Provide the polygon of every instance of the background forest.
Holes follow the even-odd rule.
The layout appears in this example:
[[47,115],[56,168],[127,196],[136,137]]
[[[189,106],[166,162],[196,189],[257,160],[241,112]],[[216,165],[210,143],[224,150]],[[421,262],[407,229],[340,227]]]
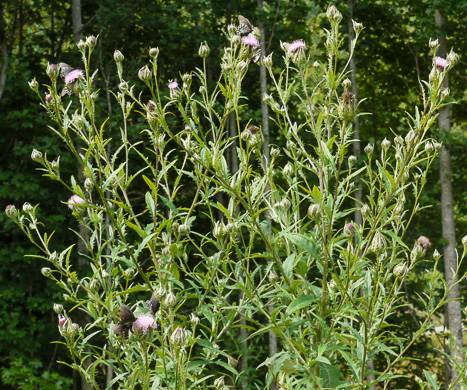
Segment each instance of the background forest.
[[[392,0],[382,1],[351,0],[339,1],[276,0],[272,1],[204,0],[120,0],[74,1],[73,6],[80,5],[82,28],[78,29],[70,1],[4,0],[0,2],[1,19],[0,24],[1,63],[0,74],[0,120],[2,135],[0,142],[0,210],[13,203],[19,208],[24,202],[41,205],[38,217],[55,230],[55,243],[65,248],[75,243],[76,222],[64,203],[71,195],[60,186],[39,173],[30,158],[33,148],[60,157],[61,177],[77,176],[77,168],[68,151],[48,131],[49,119],[28,86],[28,81],[35,77],[40,85],[49,83],[45,71],[48,63],[66,62],[72,66],[80,66],[80,56],[75,44],[80,36],[99,35],[93,61],[99,69],[95,83],[100,95],[98,111],[112,117],[115,111],[118,77],[112,53],[119,49],[125,56],[126,73],[133,71],[135,81],[139,69],[149,61],[148,47],[159,47],[159,75],[164,83],[200,66],[198,47],[205,40],[212,51],[207,64],[208,82],[215,82],[228,24],[237,22],[237,15],[243,15],[265,31],[265,54],[281,52],[280,42],[290,42],[300,37],[307,42],[307,54],[321,62],[326,62],[324,47],[327,9],[330,3],[335,4],[345,17],[340,27],[346,35],[350,17],[364,25],[356,48],[355,72],[358,97],[365,100],[358,109],[369,114],[358,118],[361,144],[374,143],[376,155],[383,139],[409,131],[404,122],[405,111],[420,103],[419,78],[427,79],[432,60],[429,54],[428,40],[446,35],[447,47],[460,55],[460,61],[450,73],[450,100],[458,103],[451,106],[451,131],[439,131],[437,125],[433,127],[431,136],[443,143],[451,158],[454,214],[458,251],[462,253],[461,238],[467,234],[467,109],[467,69],[464,57],[467,47],[467,1]],[[46,265],[28,255],[36,253],[31,244],[2,212],[0,256],[0,364],[2,389],[79,389],[82,384],[75,372],[58,362],[68,360],[64,346],[52,342],[60,339],[53,303],[62,300],[54,281],[41,276],[40,269]],[[427,259],[436,248],[440,253],[448,243],[442,233],[441,189],[439,163],[436,159],[421,198],[422,210],[415,215],[406,241],[414,241],[420,236],[428,237],[432,244]],[[414,359],[405,361],[398,368],[401,377],[392,384],[392,388],[419,388],[413,377],[423,377],[423,370],[428,370],[442,381],[445,377],[444,359],[434,348],[443,348],[443,336],[425,335],[408,353]],[[405,282],[405,303],[393,319],[407,339],[418,329],[419,317],[424,314],[414,299],[424,287],[425,264],[421,263]],[[254,123],[262,123],[262,104],[259,66],[250,66],[243,85],[243,94],[249,98],[249,113]],[[249,341],[247,376],[268,356],[267,334]],[[285,144],[271,120],[269,126],[269,142],[278,145]],[[146,124],[135,119],[128,130],[136,138]],[[188,204],[193,195],[187,187],[179,194]],[[131,196],[144,202],[145,188]],[[460,287],[461,301],[465,302],[465,281]],[[444,24],[436,23],[435,12],[444,16]],[[444,325],[444,316],[439,315],[439,326]],[[406,192],[407,201],[412,203],[411,192]],[[445,273],[442,260],[438,272]],[[247,389],[256,388],[244,380]],[[465,264],[459,275],[466,273]],[[376,367],[385,363],[374,361]]]

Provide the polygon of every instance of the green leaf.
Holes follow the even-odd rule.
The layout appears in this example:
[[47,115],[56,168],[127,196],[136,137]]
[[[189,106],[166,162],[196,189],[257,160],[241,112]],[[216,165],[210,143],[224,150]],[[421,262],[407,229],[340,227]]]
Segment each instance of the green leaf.
[[424,370],[424,374],[426,378],[433,390],[438,390],[439,388],[439,387],[436,382],[436,381],[431,375],[428,371]]
[[303,294],[299,296],[290,303],[286,310],[286,314],[289,315],[293,313],[310,305],[318,299],[315,297]]

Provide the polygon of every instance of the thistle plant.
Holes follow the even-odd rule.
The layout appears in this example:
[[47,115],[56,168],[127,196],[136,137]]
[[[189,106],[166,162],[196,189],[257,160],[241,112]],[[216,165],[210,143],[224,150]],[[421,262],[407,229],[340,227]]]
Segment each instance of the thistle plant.
[[[430,242],[425,236],[410,244],[403,240],[414,214],[420,210],[420,195],[440,144],[429,138],[429,130],[447,96],[441,85],[453,63],[439,61],[434,49],[429,82],[421,82],[423,105],[410,113],[407,133],[388,135],[377,154],[373,145],[366,146],[362,162],[350,155],[353,119],[359,115],[358,103],[351,91],[348,64],[341,61],[343,39],[338,30],[343,15],[333,6],[326,12],[330,23],[325,46],[328,62],[323,64],[308,56],[304,39],[282,44],[282,59],[262,58],[275,92],[262,97],[272,111],[283,145],[270,145],[270,161],[264,156],[262,130],[250,119],[243,116],[242,80],[257,55],[258,39],[254,36],[240,38],[234,26],[229,26],[218,82],[210,89],[206,77],[206,59],[211,53],[207,43],[200,44],[200,68],[164,84],[158,77],[158,47],[149,50],[149,63],[126,79],[123,53],[115,51],[118,91],[114,97],[120,109],[119,138],[109,134],[107,123],[98,121],[92,54],[97,38],[91,37],[79,43],[83,66],[70,104],[60,96],[56,69],[49,72],[51,82],[44,100],[35,81],[30,84],[54,124],[49,128],[69,148],[84,176],[83,181],[60,176],[59,157],[51,163],[47,154],[34,150],[32,158],[46,175],[70,190],[69,211],[83,228],[79,237],[87,251],[78,254],[73,246],[55,253],[52,235],[36,219],[37,206],[25,205],[22,212],[11,206],[6,211],[43,254],[38,257],[50,263],[41,272],[63,288],[63,302],[54,306],[63,343],[70,352],[72,366],[93,390],[114,385],[126,389],[235,389],[247,378],[249,388],[265,388],[275,381],[282,389],[367,388],[375,383],[385,388],[397,376],[392,369],[407,357],[408,348],[430,327],[451,286],[446,286],[440,300],[435,293],[440,277],[435,270],[440,257],[435,255],[423,300],[427,316],[412,340],[395,336],[389,318],[403,302],[402,284],[418,262],[425,258]],[[260,361],[257,377],[248,377],[237,365],[245,349],[238,335],[239,327],[247,327],[251,341],[273,331],[279,339],[278,354]],[[132,118],[143,115],[146,127],[138,137],[131,137]],[[355,35],[347,61],[353,54],[363,25],[354,22]],[[227,129],[233,115],[239,135],[230,138]],[[227,162],[232,149],[239,163],[235,171]],[[133,189],[144,184],[144,203],[134,195]],[[357,186],[363,187],[364,200],[357,204],[354,197]],[[140,92],[129,78],[138,76],[146,88]],[[76,270],[76,255],[86,259],[86,269]],[[363,215],[361,226],[352,221],[356,209]],[[85,312],[86,324],[77,326],[78,311]],[[384,363],[373,371],[367,367],[371,359]],[[408,190],[415,195],[411,209],[405,200]],[[435,380],[428,372],[423,386]]]

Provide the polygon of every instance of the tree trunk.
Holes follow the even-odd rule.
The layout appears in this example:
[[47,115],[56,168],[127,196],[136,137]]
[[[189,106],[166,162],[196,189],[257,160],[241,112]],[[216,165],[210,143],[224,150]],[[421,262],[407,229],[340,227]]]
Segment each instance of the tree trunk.
[[73,31],[74,41],[76,45],[80,40],[82,36],[82,25],[81,4],[81,0],[72,0],[72,13]]
[[[449,351],[452,359],[458,363],[462,362],[464,357],[463,350],[462,325],[462,315],[460,297],[460,291],[457,278],[458,262],[456,244],[454,214],[453,210],[454,206],[452,189],[451,166],[451,157],[449,149],[444,144],[441,149],[440,158],[441,209],[442,211],[442,234],[446,244],[444,247],[444,259],[445,279],[448,289],[455,283],[448,294],[447,299],[449,300],[446,311],[448,328],[451,331],[454,342]],[[439,10],[435,10],[435,23],[438,29],[438,38],[440,46],[439,55],[445,58],[447,53],[447,46],[446,37],[443,30],[445,21],[444,15]],[[441,132],[449,132],[451,127],[450,120],[450,105],[441,108],[439,112],[438,121],[439,128]],[[451,381],[457,381],[458,375],[454,366],[450,366]],[[450,83],[447,76],[443,84],[443,88],[448,88]],[[455,387],[460,389],[460,383]],[[446,387],[450,384],[446,383]]]
[[0,70],[0,101],[1,101],[6,85],[6,73],[8,65],[8,54],[7,41],[5,37],[2,41],[1,47],[0,52],[1,50],[1,60],[2,62]]

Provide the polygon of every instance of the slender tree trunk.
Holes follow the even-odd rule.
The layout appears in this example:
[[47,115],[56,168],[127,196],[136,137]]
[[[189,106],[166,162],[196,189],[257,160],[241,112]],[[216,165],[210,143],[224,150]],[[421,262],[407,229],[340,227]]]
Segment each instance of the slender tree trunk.
[[[268,105],[261,98],[262,126],[262,132],[264,139],[262,151],[263,151],[263,161],[264,169],[267,170],[269,165],[270,157],[270,153],[269,142],[270,138],[269,129],[269,120]],[[260,15],[258,25],[261,35],[260,39],[261,51],[261,61],[264,56],[267,55],[266,50],[266,35],[264,23],[264,15],[263,0],[257,0],[257,5]],[[278,343],[276,334],[273,332],[268,332],[269,346],[269,356],[271,357],[277,354],[278,350]],[[260,68],[260,81],[261,97],[267,93],[267,70],[261,63]],[[268,310],[271,314],[275,309],[274,305],[268,305]],[[270,387],[270,390],[277,390],[277,384],[273,382]],[[271,220],[268,216],[267,220],[269,225],[269,229],[271,232]]]
[[8,50],[6,37],[2,40],[0,52],[1,50],[1,57],[0,80],[0,101],[1,101],[6,85],[6,73],[8,65]]
[[82,25],[81,4],[81,0],[72,0],[72,13],[73,31],[74,41],[76,45],[82,37]]
[[[452,189],[451,164],[451,158],[450,151],[444,144],[441,149],[440,158],[441,207],[442,213],[442,234],[446,244],[444,247],[444,257],[445,279],[448,289],[453,283],[457,283],[450,291],[447,297],[448,300],[446,313],[448,329],[452,332],[454,343],[450,348],[449,352],[453,360],[458,363],[462,362],[464,358],[463,348],[462,327],[462,316],[459,285],[457,284],[458,256],[457,258],[454,213],[454,205]],[[447,53],[447,46],[446,37],[443,30],[445,21],[444,15],[439,10],[435,10],[435,22],[438,29],[438,39],[440,44],[439,55],[445,58]],[[438,119],[439,128],[441,132],[449,132],[451,127],[450,120],[450,105],[440,108]],[[456,381],[458,377],[457,372],[453,366],[450,367],[451,381]],[[448,76],[446,77],[442,88],[449,88],[449,83]],[[461,389],[460,383],[455,388]]]

